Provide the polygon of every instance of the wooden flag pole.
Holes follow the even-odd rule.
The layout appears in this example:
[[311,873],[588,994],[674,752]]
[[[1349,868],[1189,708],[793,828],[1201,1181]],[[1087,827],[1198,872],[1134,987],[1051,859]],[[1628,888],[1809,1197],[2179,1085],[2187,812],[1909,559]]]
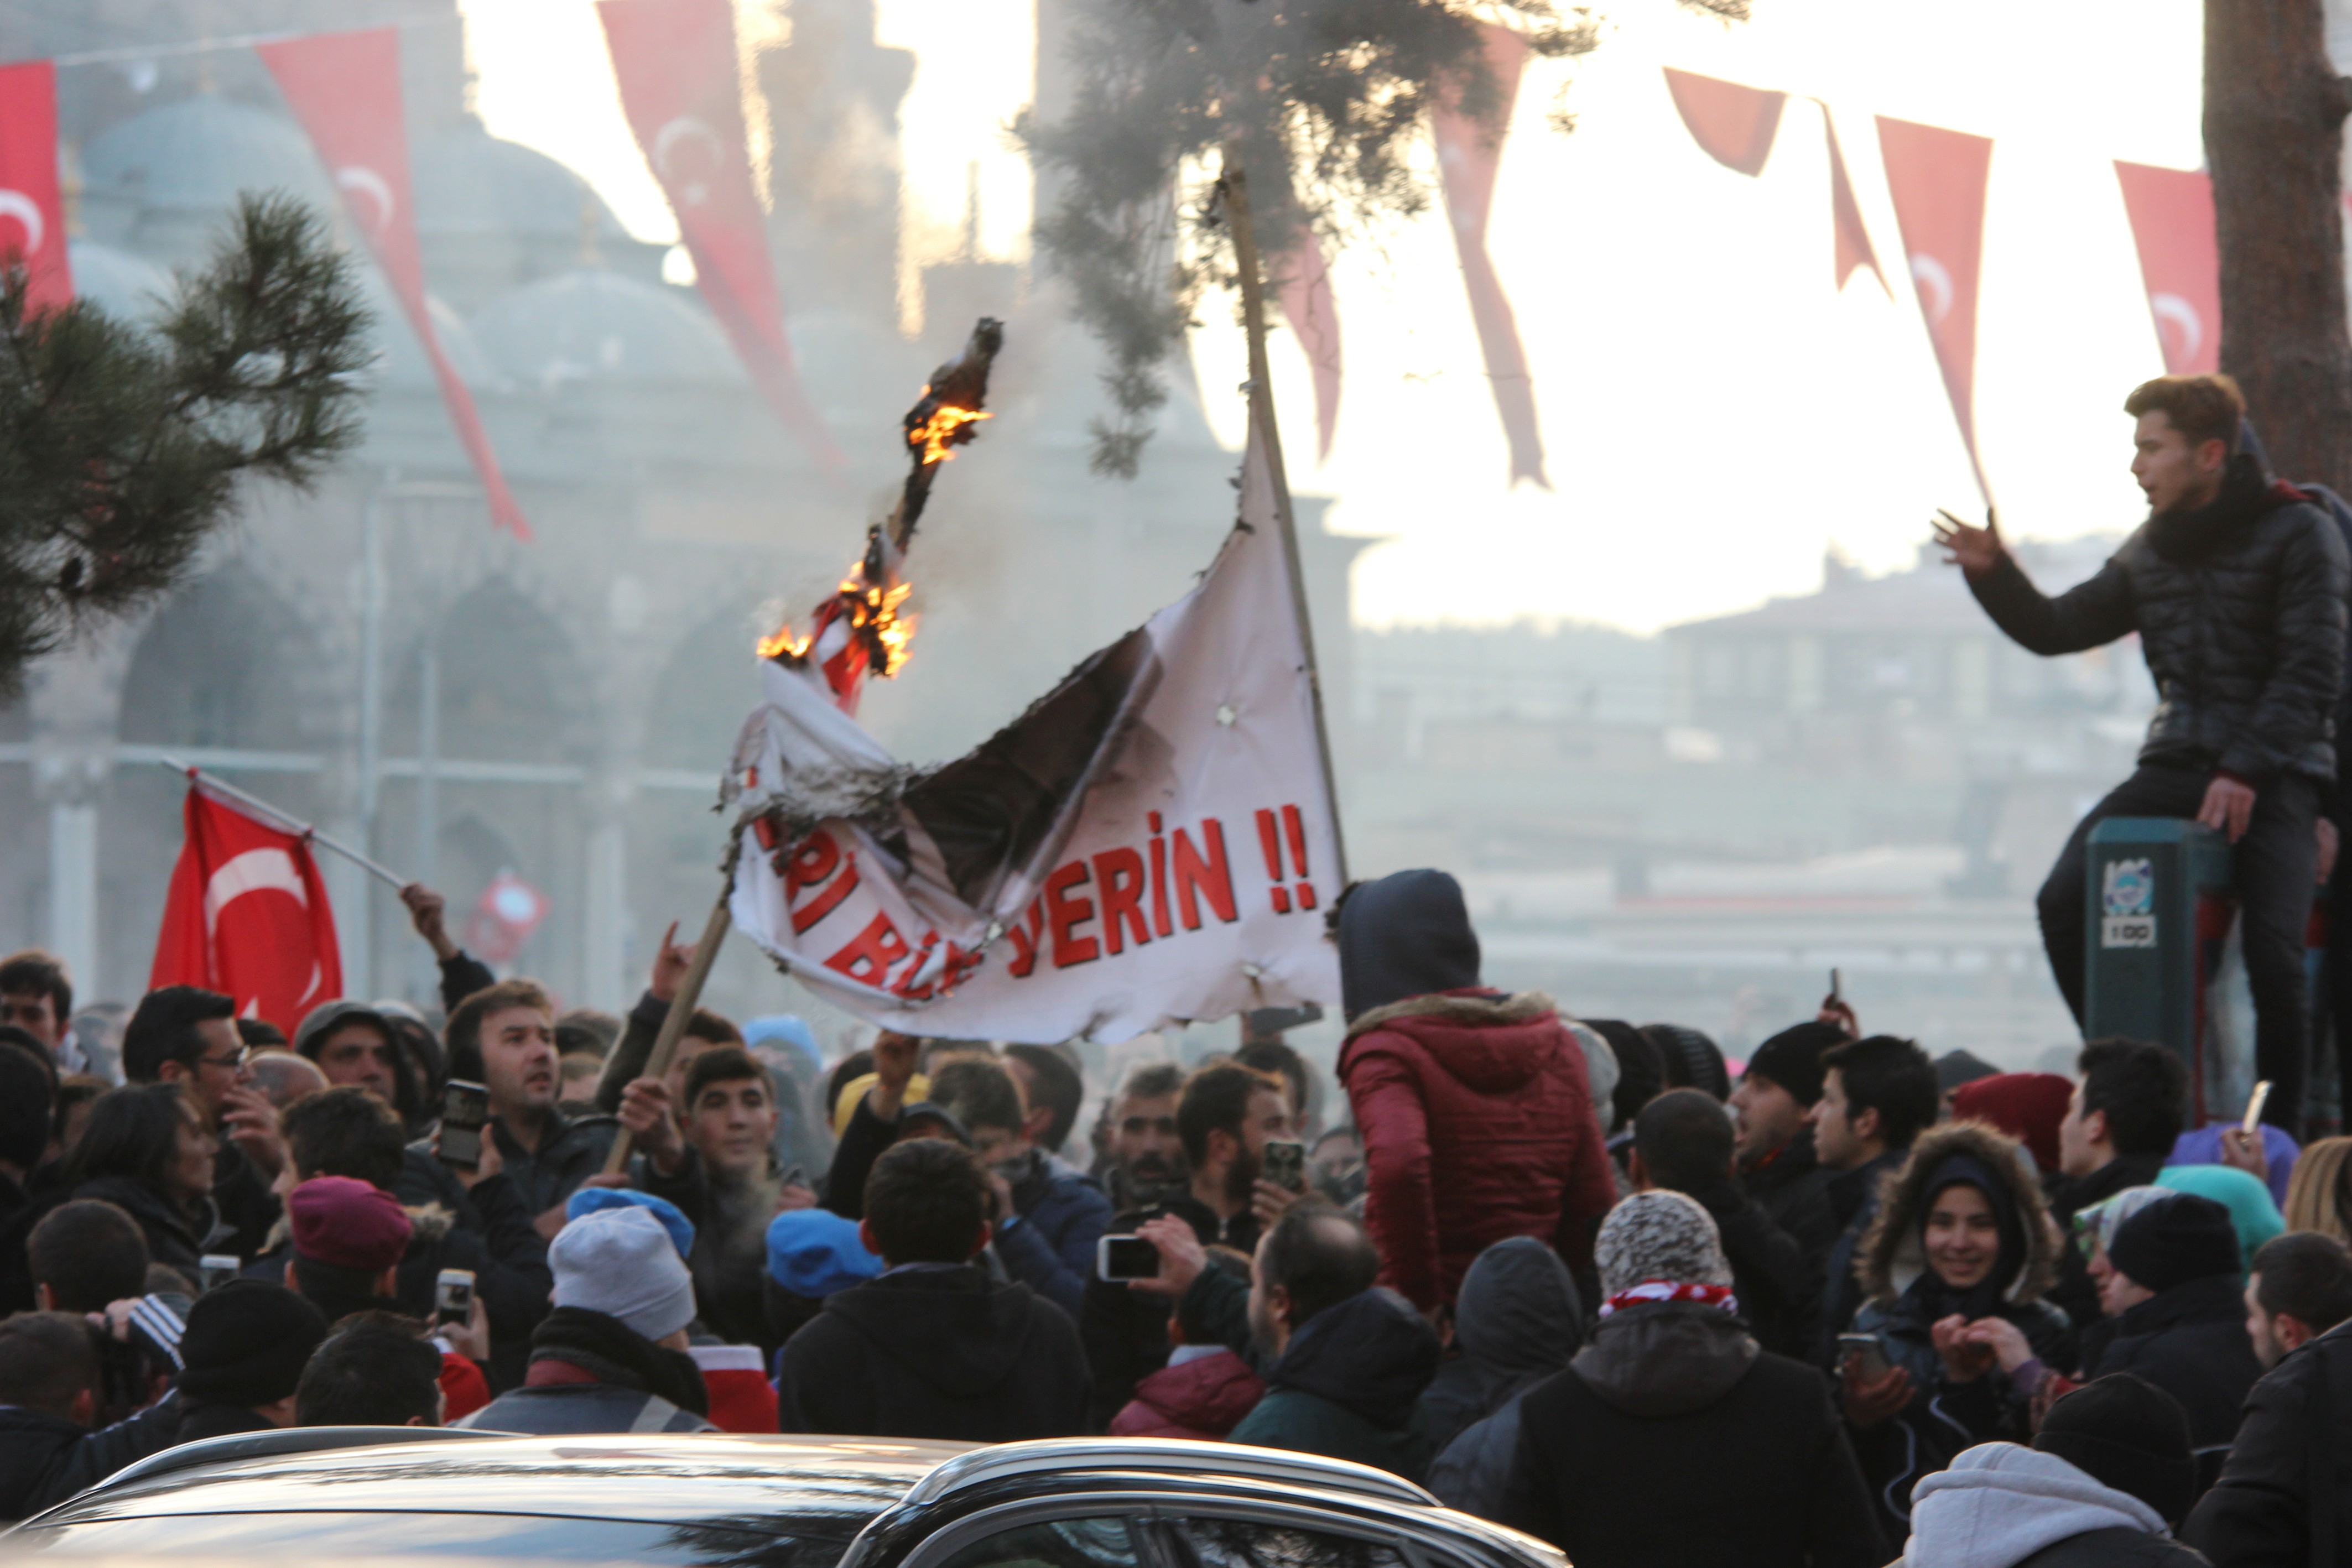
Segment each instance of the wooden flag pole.
[[[656,1078],[664,1076],[685,1032],[731,922],[730,911],[732,880],[730,864],[727,883],[716,903],[649,1053],[642,1075]],[[605,1160],[604,1175],[616,1175],[625,1171],[633,1148],[633,1135],[625,1126],[619,1131]]]
[[1347,860],[1314,637],[1289,488],[1275,413],[1267,354],[1264,286],[1245,173],[1234,150],[1227,148],[1219,187],[1234,243],[1248,347],[1249,394],[1252,423],[1266,445],[1276,514],[1281,534],[1295,610],[1301,634],[1327,804],[1338,862],[1337,872],[1340,886],[1348,882]]

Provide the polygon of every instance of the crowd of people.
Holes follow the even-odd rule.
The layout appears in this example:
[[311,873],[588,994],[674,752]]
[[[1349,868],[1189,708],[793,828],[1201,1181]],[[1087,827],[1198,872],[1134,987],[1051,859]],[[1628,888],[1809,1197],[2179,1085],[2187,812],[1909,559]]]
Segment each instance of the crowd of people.
[[1570,1017],[1546,997],[1490,989],[1458,884],[1425,870],[1351,887],[1334,915],[1347,1027],[1334,1084],[1277,1037],[1191,1064],[1146,1060],[1106,1084],[1076,1049],[879,1036],[829,1063],[799,1022],[694,1013],[674,1059],[648,1071],[688,955],[666,944],[627,1018],[562,1011],[531,981],[497,977],[447,939],[433,894],[405,895],[443,969],[442,1024],[396,1004],[333,1000],[286,1035],[198,988],[151,991],[109,1040],[79,1030],[65,969],[37,952],[0,963],[0,1518],[23,1518],[174,1443],[291,1425],[436,1425],[541,1434],[727,1430],[985,1441],[1098,1433],[1258,1444],[1370,1464],[1427,1484],[1443,1501],[1549,1539],[1582,1568],[1675,1562],[1841,1567],[2324,1563],[2347,1534],[2335,1442],[2352,1438],[2352,1139],[2189,1125],[2190,1085],[2170,1050],[2120,1039],[2084,1045],[2073,1077],[2013,1072],[1861,1028],[1842,1004],[1781,1030],[1734,1067],[1696,1030]]

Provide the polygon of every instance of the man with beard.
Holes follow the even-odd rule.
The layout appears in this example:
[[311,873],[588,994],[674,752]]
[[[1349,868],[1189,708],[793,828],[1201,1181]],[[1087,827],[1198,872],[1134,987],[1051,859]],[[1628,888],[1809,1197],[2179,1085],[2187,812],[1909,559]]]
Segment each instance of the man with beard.
[[[2052,974],[2078,1022],[2086,1015],[2086,862],[2092,828],[2109,817],[2182,817],[2227,834],[2233,855],[2244,961],[2256,1008],[2256,1075],[2273,1083],[2264,1116],[2300,1136],[2310,1044],[2304,942],[2315,882],[2328,877],[2335,834],[2317,809],[2337,769],[2332,720],[2345,669],[2347,548],[2326,508],[2273,476],[2240,444],[2245,400],[2229,376],[2164,376],[2135,389],[2124,407],[2137,421],[2132,472],[2149,501],[2150,516],[2094,577],[2053,599],[2033,586],[2007,549],[1992,519],[1981,529],[1946,516],[1937,536],[1994,622],[2024,648],[2045,656],[2081,652],[2137,632],[2160,697],[2134,772],[2079,822],[2036,898]],[[2107,915],[2146,914],[2124,891],[2109,891]]]
[[632,1162],[631,1184],[676,1206],[696,1227],[689,1261],[699,1319],[705,1328],[732,1344],[758,1344],[770,1354],[782,1341],[770,1332],[764,1301],[767,1226],[778,1213],[814,1206],[815,1193],[803,1184],[782,1185],[771,1151],[779,1114],[767,1072],[741,1048],[720,1046],[696,1056],[684,1080],[685,1119],[681,1128],[665,1080],[644,1076],[625,1086],[619,1118],[643,1153]]
[[[1204,1248],[1219,1243],[1253,1254],[1262,1229],[1298,1196],[1260,1179],[1264,1145],[1290,1135],[1289,1103],[1281,1080],[1236,1065],[1221,1063],[1178,1081],[1175,1068],[1139,1068],[1124,1086],[1114,1112],[1114,1143],[1125,1191],[1151,1199],[1115,1217],[1109,1233],[1183,1236],[1189,1258],[1205,1259]],[[1129,1286],[1096,1279],[1087,1285],[1080,1322],[1095,1382],[1095,1421],[1106,1424],[1131,1397],[1135,1383],[1167,1363],[1169,1313],[1192,1275]]]

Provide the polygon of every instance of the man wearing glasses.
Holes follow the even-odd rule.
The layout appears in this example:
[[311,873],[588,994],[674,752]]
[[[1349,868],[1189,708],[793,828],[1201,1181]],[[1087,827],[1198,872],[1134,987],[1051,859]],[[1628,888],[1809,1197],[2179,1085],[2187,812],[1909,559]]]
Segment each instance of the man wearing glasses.
[[205,1240],[205,1250],[232,1251],[246,1259],[260,1251],[281,1207],[269,1188],[286,1162],[277,1110],[254,1083],[247,1049],[236,1031],[232,998],[191,986],[171,986],[146,994],[126,1027],[122,1045],[123,1066],[128,1082],[178,1083],[218,1140],[213,1195],[225,1231]]

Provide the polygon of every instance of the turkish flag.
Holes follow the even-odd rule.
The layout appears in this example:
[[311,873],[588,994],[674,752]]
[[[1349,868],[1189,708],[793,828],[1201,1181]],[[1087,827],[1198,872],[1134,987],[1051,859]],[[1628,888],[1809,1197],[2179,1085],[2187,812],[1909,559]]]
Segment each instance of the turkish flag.
[[747,151],[731,0],[598,0],[625,115],[652,172],[667,195],[697,271],[698,287],[761,393],[827,473],[839,476],[845,459],[808,400],[783,326],[783,308],[767,242],[765,213],[756,193]]
[[1438,102],[1433,120],[1443,192],[1491,388],[1510,448],[1512,484],[1526,478],[1549,490],[1529,371],[1510,303],[1486,248],[1486,234],[1505,133],[1528,52],[1524,37],[1507,28],[1486,24],[1483,28],[1486,62],[1495,78],[1500,102],[1500,118],[1492,131],[1460,111],[1448,94]]
[[149,988],[178,984],[204,987],[233,997],[239,1017],[260,1017],[291,1034],[309,1010],[342,994],[336,926],[322,879],[305,839],[258,821],[209,795],[193,784],[184,801],[184,843],[170,884]]
[[1787,96],[1782,92],[1758,89],[1664,67],[1665,80],[1684,123],[1701,148],[1717,162],[1745,175],[1757,176],[1769,158]]
[[2172,374],[2209,374],[2218,371],[2221,323],[2215,214],[2210,176],[2203,172],[2116,162],[2115,165],[2134,235],[2148,302],[2166,370]]
[[531,532],[505,482],[470,392],[444,352],[426,306],[424,273],[415,222],[401,89],[397,30],[388,27],[312,35],[257,46],[259,54],[337,185],[353,226],[366,241],[432,364],[448,414],[486,491],[494,524],[529,540]]
[[1880,116],[1877,120],[1885,168],[1918,301],[1938,359],[1947,390],[1981,489],[1986,489],[1973,425],[1973,376],[1982,235],[1992,141],[1988,138]]
[[1309,230],[1303,232],[1297,246],[1276,263],[1276,288],[1282,311],[1306,353],[1312,370],[1317,414],[1318,462],[1328,457],[1335,435],[1341,390],[1341,335],[1327,260],[1318,237]]
[[1867,265],[1891,299],[1891,293],[1863,221],[1829,109],[1824,102],[1822,107],[1831,178],[1834,239],[1834,275],[1837,287],[1842,290],[1854,270]]
[[0,68],[0,261],[28,267],[27,306],[37,312],[69,303],[74,297],[58,178],[55,68],[51,61],[37,60]]

